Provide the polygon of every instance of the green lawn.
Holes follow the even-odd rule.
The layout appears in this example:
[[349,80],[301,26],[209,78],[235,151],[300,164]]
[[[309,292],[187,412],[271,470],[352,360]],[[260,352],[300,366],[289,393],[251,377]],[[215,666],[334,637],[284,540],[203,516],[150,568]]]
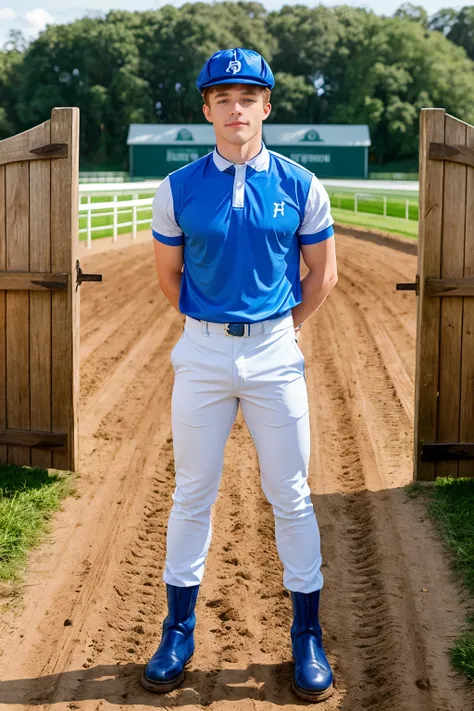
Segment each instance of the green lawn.
[[418,235],[418,222],[413,220],[406,220],[398,218],[390,217],[385,218],[382,216],[367,214],[356,214],[347,210],[332,208],[331,213],[335,221],[341,225],[365,227],[371,229],[417,239]]
[[71,475],[37,468],[17,467],[10,465],[0,465],[0,580],[11,581],[20,579],[29,550],[40,542],[47,531],[52,514],[59,509],[61,500],[73,492]]
[[459,574],[472,598],[471,613],[466,622],[466,628],[456,640],[449,651],[451,663],[454,669],[464,674],[474,684],[474,479],[462,478],[438,478],[434,485],[426,485],[417,482],[407,487],[407,494],[411,497],[422,495],[426,500],[428,514],[435,523],[451,555],[453,569]]

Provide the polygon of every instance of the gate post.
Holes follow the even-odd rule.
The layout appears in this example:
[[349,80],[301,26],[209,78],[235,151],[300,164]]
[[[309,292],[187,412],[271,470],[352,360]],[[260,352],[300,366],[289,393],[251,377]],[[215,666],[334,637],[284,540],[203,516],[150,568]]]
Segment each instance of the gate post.
[[417,332],[415,393],[414,480],[433,480],[439,476],[474,476],[474,127],[446,114],[445,109],[422,109],[420,117],[420,173],[419,218]]
[[79,325],[79,295],[77,291],[75,254],[78,238],[78,190],[79,108],[54,108],[50,120],[0,142],[0,463],[74,470],[78,464]]

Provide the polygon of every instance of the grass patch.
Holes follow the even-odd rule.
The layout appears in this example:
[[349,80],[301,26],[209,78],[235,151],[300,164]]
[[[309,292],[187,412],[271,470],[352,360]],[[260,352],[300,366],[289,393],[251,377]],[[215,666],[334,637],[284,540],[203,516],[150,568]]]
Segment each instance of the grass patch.
[[453,668],[462,673],[468,678],[470,682],[474,683],[474,631],[467,631],[456,641],[450,651],[450,661]]
[[58,472],[38,468],[20,467],[9,465],[0,465],[0,581],[15,581],[20,579],[30,549],[39,543],[49,529],[49,523],[53,513],[59,509],[61,500],[73,492],[71,477]]
[[339,209],[332,207],[331,213],[335,221],[342,225],[363,227],[412,238],[417,239],[418,235],[418,222],[413,220],[404,220],[399,218],[389,217],[385,218],[382,216],[358,213],[354,213],[348,210]]
[[[357,213],[380,215],[384,217],[384,209],[386,217],[397,217],[402,219],[406,219],[406,204],[408,200],[408,219],[418,221],[418,197],[412,195],[404,197],[398,194],[387,193],[379,194],[372,192],[353,191],[353,192],[337,190],[337,191],[328,188],[328,193],[330,197],[332,207],[340,209],[349,210],[355,212],[356,201],[355,196],[357,195]],[[386,202],[385,209],[384,206],[384,197]]]
[[[427,486],[417,482],[407,487],[407,494],[412,498],[422,495],[427,498],[427,511],[430,518],[435,522],[441,533],[445,543],[452,554],[452,567],[462,578],[469,592],[474,596],[474,479],[441,477],[433,484]],[[449,651],[451,663],[454,669],[464,674],[470,681],[474,683],[474,617],[470,616],[467,621],[469,629],[460,636]]]

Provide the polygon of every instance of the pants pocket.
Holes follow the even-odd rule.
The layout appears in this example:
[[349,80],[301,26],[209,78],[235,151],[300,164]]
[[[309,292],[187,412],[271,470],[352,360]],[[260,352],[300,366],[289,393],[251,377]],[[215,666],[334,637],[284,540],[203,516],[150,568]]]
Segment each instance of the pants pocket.
[[185,335],[186,335],[184,329],[180,337],[172,349],[170,353],[170,360],[173,367],[174,368],[175,367],[175,363],[176,355],[178,348],[182,343],[184,341]]

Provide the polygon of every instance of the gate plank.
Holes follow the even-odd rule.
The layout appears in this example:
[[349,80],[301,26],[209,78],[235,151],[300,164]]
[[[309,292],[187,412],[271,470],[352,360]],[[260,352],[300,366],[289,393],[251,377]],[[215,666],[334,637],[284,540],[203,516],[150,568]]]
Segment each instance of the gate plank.
[[[0,429],[6,427],[6,360],[5,337],[5,325],[6,305],[5,292],[0,290]],[[0,166],[0,270],[6,270],[6,246],[5,223],[5,168]],[[0,446],[0,464],[7,464],[7,446]]]
[[[438,421],[437,441],[453,443],[460,442],[459,422],[461,379],[461,349],[463,310],[463,300],[455,297],[446,297],[441,300]],[[446,162],[444,177],[444,210],[441,264],[441,277],[459,278],[463,276],[465,230],[464,224],[467,168],[461,164]],[[445,143],[452,145],[466,145],[466,125],[447,114],[445,128]],[[459,466],[457,461],[441,461],[436,463],[436,476],[459,476]]]
[[[6,292],[6,351],[7,373],[6,393],[7,407],[7,428],[30,429],[29,370],[29,292]],[[29,271],[29,162],[11,164],[5,167],[6,193],[6,270]],[[9,463],[28,466],[31,461],[30,448],[10,446],[8,450]]]
[[[474,297],[465,297],[464,301],[462,343],[461,392],[460,420],[460,441],[474,442]],[[468,167],[467,171],[465,252],[464,257],[464,278],[474,277],[474,168]],[[470,461],[459,461],[459,476],[474,476],[474,463]],[[467,126],[466,144],[474,149],[474,126]]]
[[55,292],[51,294],[52,310],[52,432],[66,432],[68,436],[68,449],[67,453],[53,452],[53,467],[75,470],[78,465],[78,405],[79,383],[79,295],[76,291],[75,276],[76,247],[78,240],[78,167],[79,145],[79,108],[54,108],[51,117],[51,143],[69,143],[68,159],[52,161],[51,169],[51,271],[71,273],[70,285],[67,293]]
[[[50,433],[52,426],[51,415],[51,292],[30,292],[30,367],[31,429]],[[49,160],[37,160],[30,163],[30,271],[51,272],[50,201],[51,164]],[[52,451],[31,449],[31,465],[48,468],[52,467]],[[39,127],[42,131],[37,140],[43,145],[50,144],[51,122],[47,121]]]
[[436,441],[437,403],[439,352],[439,340],[440,299],[428,298],[424,293],[426,277],[440,277],[440,264],[443,209],[443,186],[444,162],[428,160],[428,148],[432,141],[444,143],[445,137],[445,109],[423,109],[420,114],[420,168],[418,273],[420,288],[417,304],[417,330],[414,431],[414,475],[416,480],[433,480],[435,476],[434,462],[421,462],[421,444]]
[[[35,291],[44,292],[49,289],[60,290],[67,290],[68,280],[68,275],[60,273],[58,274],[47,272],[8,272],[0,273],[0,289],[6,290]],[[49,231],[46,238],[49,245]]]

